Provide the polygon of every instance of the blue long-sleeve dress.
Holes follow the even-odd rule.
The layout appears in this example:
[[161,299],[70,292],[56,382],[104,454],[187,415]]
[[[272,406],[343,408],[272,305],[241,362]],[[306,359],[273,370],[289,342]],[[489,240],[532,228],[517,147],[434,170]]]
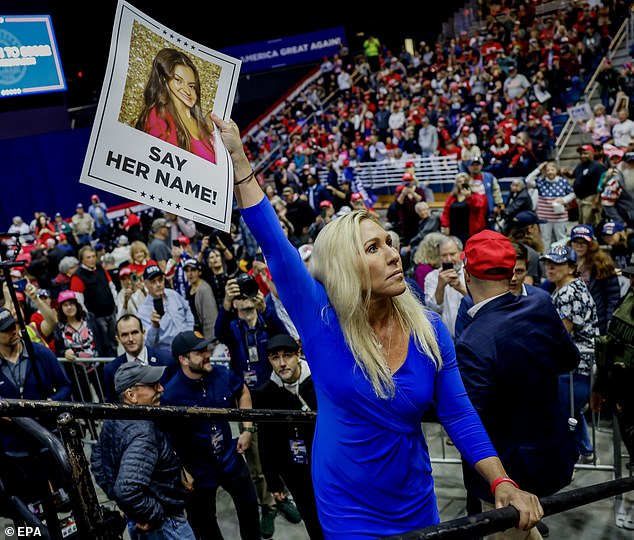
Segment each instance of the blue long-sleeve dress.
[[393,399],[378,398],[350,352],[333,308],[330,304],[323,285],[310,275],[296,250],[284,236],[278,220],[268,200],[263,199],[259,204],[242,210],[242,215],[262,248],[281,299],[298,330],[316,389],[318,412],[312,458],[312,474],[320,521],[328,539],[368,540],[410,531],[439,522],[428,449],[421,428],[422,415],[434,401],[437,416],[458,448],[470,464],[496,454],[478,416],[469,401],[458,371],[453,343],[448,330],[435,313],[428,314],[436,332],[444,366],[438,372],[432,359],[418,350],[410,337],[406,362],[395,372],[396,393]]

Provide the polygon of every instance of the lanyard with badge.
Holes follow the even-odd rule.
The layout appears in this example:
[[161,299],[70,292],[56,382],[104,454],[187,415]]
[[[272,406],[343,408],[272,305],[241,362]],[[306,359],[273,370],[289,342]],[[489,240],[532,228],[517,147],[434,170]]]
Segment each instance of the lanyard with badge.
[[[213,454],[216,458],[220,458],[224,455],[225,451],[225,437],[222,428],[218,426],[218,423],[214,421],[211,426],[210,440],[211,448]],[[223,395],[223,404],[219,405],[221,409],[222,408],[226,408],[227,404],[227,398]],[[203,385],[203,397],[206,397],[206,391]]]
[[250,390],[254,390],[257,386],[257,374],[256,370],[251,368],[251,364],[259,363],[259,358],[257,346],[257,341],[255,335],[255,328],[253,329],[249,328],[245,338],[247,353],[247,370],[243,372],[244,382]]
[[4,358],[0,358],[0,360],[4,362],[7,367],[7,371],[5,373],[19,392],[19,398],[23,399],[24,387],[26,381],[27,371],[26,359],[29,357],[24,349],[18,357],[15,363],[11,362]]
[[[295,436],[289,440],[292,459],[295,464],[307,465],[309,462],[307,447],[305,440],[299,437],[298,426],[293,426]],[[306,412],[311,410],[309,406],[300,394],[298,389],[297,397],[302,404],[301,410]]]

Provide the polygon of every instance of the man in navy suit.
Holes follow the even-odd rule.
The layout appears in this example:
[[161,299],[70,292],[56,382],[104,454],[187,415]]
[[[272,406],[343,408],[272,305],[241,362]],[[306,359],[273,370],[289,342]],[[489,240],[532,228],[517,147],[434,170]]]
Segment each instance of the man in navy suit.
[[[528,259],[529,255],[526,245],[519,243],[511,243],[516,253],[516,262],[513,275],[509,283],[509,291],[515,295],[525,295],[540,294],[546,297],[550,300],[550,293],[540,287],[523,283],[528,274]],[[473,298],[468,294],[461,299],[456,319],[454,339],[457,341],[464,329],[472,320],[467,311],[474,305]]]
[[[558,400],[558,375],[574,369],[579,362],[579,351],[571,340],[549,298],[544,295],[513,295],[509,288],[516,261],[516,252],[506,236],[486,229],[470,238],[465,245],[465,282],[475,303],[468,313],[474,319],[463,331],[456,345],[456,353],[465,388],[487,431],[509,476],[523,489],[542,497],[551,494],[570,484],[577,456],[573,432],[569,429],[567,417]],[[494,508],[491,490],[474,469],[463,463],[464,482],[469,495],[482,500],[484,511]],[[510,529],[495,538],[515,538],[516,529]],[[527,538],[525,530],[521,538],[538,539],[542,537],[536,529]]]
[[116,325],[116,339],[124,349],[124,353],[105,365],[104,372],[104,387],[105,398],[107,402],[115,403],[119,402],[114,383],[114,376],[118,367],[125,362],[138,362],[143,365],[156,366],[165,366],[166,368],[160,381],[162,385],[166,384],[169,380],[178,370],[178,365],[169,352],[162,350],[145,347],[145,332],[141,321],[136,315],[126,314],[119,318]]
[[324,186],[320,184],[317,176],[313,173],[309,173],[306,178],[307,189],[306,193],[308,201],[315,214],[316,215],[320,214],[321,209],[320,204],[323,200],[331,201],[330,193]]

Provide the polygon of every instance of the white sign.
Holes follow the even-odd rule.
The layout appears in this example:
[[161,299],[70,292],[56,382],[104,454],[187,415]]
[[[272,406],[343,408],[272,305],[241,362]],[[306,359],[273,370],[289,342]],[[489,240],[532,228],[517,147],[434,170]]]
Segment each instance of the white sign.
[[574,122],[586,121],[593,117],[592,109],[588,103],[583,103],[568,108],[567,111]]
[[233,170],[229,155],[209,115],[211,111],[226,121],[230,118],[240,70],[240,61],[191,41],[150,18],[133,6],[120,0],[117,7],[106,74],[81,175],[80,182],[224,231],[229,231],[233,197]]

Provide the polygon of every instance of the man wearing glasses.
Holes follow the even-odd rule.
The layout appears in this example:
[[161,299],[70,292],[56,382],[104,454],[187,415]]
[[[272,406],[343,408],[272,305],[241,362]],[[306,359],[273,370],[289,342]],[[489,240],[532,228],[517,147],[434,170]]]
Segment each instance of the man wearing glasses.
[[[110,499],[116,502],[127,518],[129,535],[132,540],[146,538],[145,534],[150,533],[162,538],[178,538],[182,540],[195,540],[194,534],[184,514],[186,498],[191,487],[181,462],[172,449],[165,434],[150,420],[107,419],[104,423],[97,442],[91,454],[91,466],[96,481]],[[121,403],[132,405],[159,406],[163,391],[160,381],[165,368],[140,364],[136,362],[125,362],[117,369],[114,379],[114,386]]]

